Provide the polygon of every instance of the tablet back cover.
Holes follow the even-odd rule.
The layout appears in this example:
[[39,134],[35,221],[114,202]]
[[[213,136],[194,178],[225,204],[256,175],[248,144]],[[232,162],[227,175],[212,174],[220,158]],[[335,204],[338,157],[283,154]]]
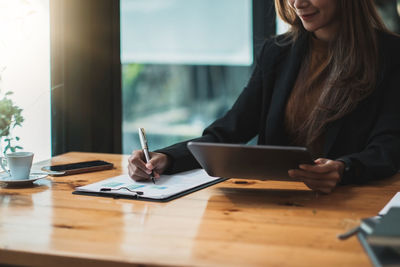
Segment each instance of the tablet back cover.
[[294,179],[288,176],[288,169],[297,169],[300,163],[313,164],[310,154],[306,148],[300,147],[261,146],[236,145],[230,144],[211,143],[189,142],[188,148],[202,167],[211,176],[230,178],[268,179],[275,180],[295,181]]

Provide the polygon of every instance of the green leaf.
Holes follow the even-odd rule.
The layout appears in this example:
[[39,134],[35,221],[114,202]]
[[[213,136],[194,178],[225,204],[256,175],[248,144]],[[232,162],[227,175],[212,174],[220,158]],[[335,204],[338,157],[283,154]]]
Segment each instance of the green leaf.
[[[13,147],[10,142],[18,141],[21,139],[18,137],[13,138],[12,133],[9,131],[17,126],[22,126],[22,122],[24,121],[22,114],[23,109],[19,108],[13,101],[12,99],[8,98],[14,92],[8,91],[1,95],[0,96],[0,139],[5,136],[4,142],[8,144],[3,151],[15,151],[15,149],[19,149],[18,146]],[[1,76],[0,79],[1,81]],[[1,89],[0,92],[1,94]]]
[[9,150],[11,149],[10,144],[8,144],[5,148],[4,150],[4,154]]

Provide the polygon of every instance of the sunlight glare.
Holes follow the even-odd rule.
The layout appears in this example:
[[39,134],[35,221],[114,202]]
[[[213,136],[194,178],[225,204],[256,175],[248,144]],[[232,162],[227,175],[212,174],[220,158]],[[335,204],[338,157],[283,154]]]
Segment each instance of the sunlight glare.
[[23,109],[23,115],[25,119],[22,126],[17,128],[13,131],[13,135],[22,138],[18,144],[22,146],[25,151],[31,151],[35,153],[35,161],[42,160],[50,157],[51,153],[50,124],[50,41],[49,18],[49,0],[0,0],[0,73],[1,81],[0,88],[2,92],[11,91],[14,93],[11,97],[17,105]]

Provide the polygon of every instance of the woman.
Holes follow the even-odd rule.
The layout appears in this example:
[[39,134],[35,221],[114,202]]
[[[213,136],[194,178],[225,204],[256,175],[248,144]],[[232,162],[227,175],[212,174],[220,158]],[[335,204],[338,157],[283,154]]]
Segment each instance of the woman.
[[[400,39],[388,32],[377,14],[372,0],[275,0],[276,11],[284,21],[291,25],[289,32],[266,41],[256,63],[256,67],[248,84],[227,114],[216,121],[204,130],[203,136],[193,140],[202,142],[245,143],[258,134],[258,145],[286,145],[307,146],[315,156],[315,165],[300,165],[298,169],[289,170],[289,176],[300,179],[310,188],[314,190],[329,193],[340,183],[364,183],[370,180],[391,176],[399,170],[400,162],[400,92]],[[134,180],[147,179],[152,170],[157,178],[162,173],[172,173],[200,167],[186,147],[186,141],[157,151],[151,154],[152,160],[146,165],[142,151],[134,151],[129,159],[129,174]]]

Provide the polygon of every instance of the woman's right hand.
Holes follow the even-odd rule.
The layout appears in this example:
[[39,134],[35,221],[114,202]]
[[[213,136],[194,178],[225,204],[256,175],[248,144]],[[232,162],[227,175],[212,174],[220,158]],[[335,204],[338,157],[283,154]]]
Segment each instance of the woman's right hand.
[[145,180],[150,179],[150,175],[153,170],[154,178],[159,178],[160,176],[170,164],[170,158],[165,154],[153,152],[149,152],[151,160],[147,163],[146,163],[144,154],[143,150],[134,150],[128,160],[128,173],[131,178],[136,181]]

